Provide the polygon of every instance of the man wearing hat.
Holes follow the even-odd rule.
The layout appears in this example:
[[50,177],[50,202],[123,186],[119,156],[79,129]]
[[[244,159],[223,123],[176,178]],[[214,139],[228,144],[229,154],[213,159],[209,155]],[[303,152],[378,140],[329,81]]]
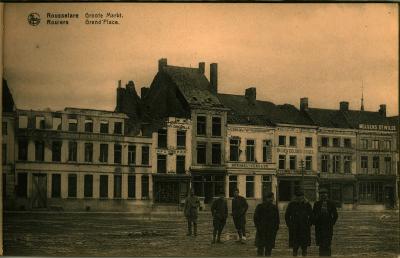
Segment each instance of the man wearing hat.
[[238,233],[240,243],[244,243],[243,240],[245,240],[246,232],[245,234],[246,213],[248,209],[248,204],[245,198],[239,195],[239,189],[236,188],[234,191],[234,197],[232,200],[232,215],[235,227]]
[[224,227],[226,223],[226,221],[228,214],[227,202],[224,195],[223,191],[220,191],[220,193],[218,197],[218,199],[214,200],[211,206],[211,211],[213,219],[213,235],[212,244],[219,243],[221,243],[221,234]]
[[191,236],[192,234],[192,225],[193,223],[194,236],[197,236],[197,226],[198,210],[200,206],[200,201],[198,197],[194,195],[194,190],[190,188],[190,194],[185,200],[184,210],[184,214],[187,220],[187,224],[188,230],[187,236]]
[[271,191],[263,196],[263,202],[256,207],[253,218],[256,229],[256,233],[255,244],[257,247],[257,256],[271,256],[272,250],[275,246],[275,241],[277,232],[279,228],[280,221],[279,216],[279,212],[277,206],[273,203],[274,199],[274,195]]
[[301,246],[302,252],[302,256],[307,256],[307,247],[311,245],[311,226],[313,223],[313,216],[311,204],[304,198],[304,194],[301,190],[297,190],[295,193],[296,196],[294,200],[289,203],[285,213],[285,218],[286,224],[288,228],[289,234],[289,247],[293,248],[293,256],[297,256],[298,250]]
[[337,221],[338,215],[335,203],[329,200],[328,199],[328,190],[325,188],[320,188],[319,192],[320,196],[320,200],[314,203],[313,211],[315,228],[315,233],[316,245],[319,246],[319,256],[331,256],[331,244],[333,233],[333,227]]

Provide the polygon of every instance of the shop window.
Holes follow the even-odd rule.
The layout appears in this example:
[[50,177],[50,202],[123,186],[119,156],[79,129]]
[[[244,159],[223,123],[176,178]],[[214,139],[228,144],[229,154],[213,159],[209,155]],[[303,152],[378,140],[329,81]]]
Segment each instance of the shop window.
[[68,119],[68,131],[75,132],[77,132],[77,119]]
[[289,139],[289,144],[292,148],[293,147],[297,146],[297,137],[293,136],[290,136]]
[[254,197],[254,176],[246,176],[246,197],[250,198]]
[[17,180],[17,197],[26,198],[27,196],[27,173],[18,173]]
[[328,172],[329,156],[327,155],[322,155],[321,158],[321,172]]
[[184,174],[185,172],[185,156],[181,155],[177,155],[176,158],[176,173],[180,174]]
[[36,123],[35,128],[37,129],[41,129],[41,130],[45,129],[45,118],[42,116],[36,116],[36,121],[35,121]]
[[333,173],[338,173],[342,172],[340,170],[340,156],[336,155],[334,155],[333,158],[333,162],[332,166],[333,170],[332,168]]
[[352,142],[351,144],[351,139],[347,138],[345,138],[344,141],[344,147],[349,148],[353,147],[351,146]]
[[100,175],[100,198],[108,198],[108,175]]
[[186,144],[186,131],[184,131],[178,130],[177,133],[177,147],[180,148],[185,148]]
[[166,171],[167,169],[166,164],[167,160],[166,159],[166,155],[157,155],[157,173],[164,173],[168,172]]
[[142,175],[142,176],[141,180],[142,179],[141,183],[142,189],[142,199],[148,199],[149,197],[149,176],[147,175]]
[[147,146],[142,146],[142,165],[149,165],[149,147]]
[[109,125],[108,121],[100,121],[100,133],[107,134],[108,134],[109,130]]
[[206,116],[197,116],[197,135],[206,135]]
[[122,154],[122,146],[119,144],[114,144],[114,163],[117,164],[121,164]]
[[334,138],[333,137],[332,142],[333,147],[340,147],[340,138]]
[[219,143],[213,143],[212,146],[212,164],[221,164],[221,144]]
[[131,165],[136,163],[136,145],[129,145],[128,148],[128,164],[130,164]]
[[351,174],[351,169],[352,157],[350,156],[344,156],[344,172],[349,174],[350,172]]
[[84,196],[85,198],[89,198],[93,197],[93,175],[85,175],[84,178]]
[[368,173],[368,156],[361,156],[361,169],[362,173]]
[[380,165],[379,167],[380,160],[379,156],[374,156],[373,159],[373,163],[372,165],[374,173],[378,174],[379,173],[379,169]]
[[206,143],[200,142],[198,142],[197,145],[197,164],[206,164]]
[[312,170],[312,156],[306,156],[305,161],[305,169],[308,171]]
[[128,198],[136,198],[136,176],[134,175],[128,175]]
[[221,136],[221,117],[212,117],[212,136]]
[[115,122],[114,125],[114,134],[122,134],[122,130],[123,124],[122,122]]
[[55,162],[60,162],[61,160],[61,152],[62,142],[60,141],[53,141],[52,144],[52,161]]
[[44,161],[44,149],[45,149],[44,145],[44,141],[35,141],[35,161]]
[[305,147],[312,147],[312,137],[305,137]]
[[100,144],[100,154],[99,161],[104,163],[108,162],[108,144]]
[[247,140],[246,143],[246,161],[249,162],[254,162],[255,160],[255,141],[253,140]]
[[69,142],[68,145],[68,159],[69,161],[73,161],[76,162],[77,160],[77,142]]
[[53,198],[60,198],[61,196],[61,175],[59,174],[52,174],[51,181],[52,179],[52,183],[51,196]]
[[85,122],[85,132],[91,132],[89,133],[93,132],[93,120],[89,119],[86,119]]
[[158,132],[158,148],[166,148],[167,146],[167,130],[165,129],[159,129]]
[[28,141],[26,140],[19,140],[18,143],[18,160],[25,161],[28,159]]
[[234,195],[234,191],[237,187],[237,176],[229,176],[229,197],[233,197]]
[[279,155],[279,169],[286,169],[286,156],[284,155]]
[[391,157],[386,157],[384,158],[385,166],[385,173],[387,174],[391,174],[392,166],[391,161]]
[[28,127],[28,117],[25,115],[20,115],[18,118],[18,124],[19,128],[24,129]]
[[285,146],[286,144],[286,136],[284,136],[280,135],[278,139],[279,139],[278,142],[279,146]]
[[360,182],[359,185],[359,201],[362,203],[382,203],[384,199],[383,187],[382,183],[378,182]]
[[272,160],[272,145],[271,140],[263,140],[263,162],[271,162]]
[[321,146],[324,147],[328,147],[329,145],[329,138],[327,137],[321,137]]
[[68,177],[68,197],[71,198],[76,198],[77,196],[77,175],[75,174],[69,174]]
[[289,161],[290,166],[290,170],[295,170],[296,168],[296,160],[297,160],[296,156],[290,156]]
[[230,161],[239,161],[239,140],[237,139],[230,139]]
[[114,175],[114,198],[121,198],[122,190],[122,176],[120,175]]
[[91,143],[85,143],[85,162],[92,162],[93,160],[93,144]]

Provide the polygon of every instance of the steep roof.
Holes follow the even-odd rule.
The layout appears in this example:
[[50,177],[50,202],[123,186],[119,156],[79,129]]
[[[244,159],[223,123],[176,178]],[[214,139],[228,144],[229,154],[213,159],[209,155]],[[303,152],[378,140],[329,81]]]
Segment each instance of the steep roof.
[[310,118],[316,125],[324,127],[339,128],[351,128],[350,124],[347,121],[347,120],[341,111],[337,110],[325,109],[313,108],[309,108],[306,112]]
[[4,78],[2,81],[2,111],[5,112],[13,112],[15,108],[15,103],[7,82]]
[[386,125],[391,125],[391,123],[389,119],[378,112],[364,111],[348,110],[350,111],[343,111],[343,115],[344,115],[348,123],[354,128],[359,128],[360,123],[361,124]]

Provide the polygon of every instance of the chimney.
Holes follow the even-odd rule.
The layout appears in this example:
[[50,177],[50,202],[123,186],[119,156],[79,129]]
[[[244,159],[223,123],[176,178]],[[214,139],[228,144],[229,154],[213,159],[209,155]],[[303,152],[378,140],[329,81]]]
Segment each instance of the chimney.
[[254,87],[250,87],[245,90],[245,96],[249,103],[249,104],[254,105],[255,105],[256,101],[256,88]]
[[135,85],[133,81],[131,79],[126,86],[126,89],[131,91],[135,89]]
[[340,104],[340,111],[348,111],[349,109],[349,102],[345,101],[341,101]]
[[141,90],[141,99],[144,99],[147,94],[149,90],[149,88],[147,87],[142,87]]
[[123,97],[124,95],[125,89],[121,87],[121,80],[119,80],[118,83],[116,99],[116,112],[121,112],[122,110]]
[[122,81],[120,80],[118,80],[118,88],[121,88]]
[[217,94],[218,90],[218,72],[217,63],[211,63],[210,66],[210,84],[211,92],[215,94]]
[[205,72],[205,62],[199,62],[199,72],[202,74],[206,73]]
[[384,116],[385,118],[386,116],[386,104],[381,104],[380,107],[379,111],[380,115]]
[[158,65],[158,70],[159,72],[163,70],[163,68],[167,66],[167,59],[165,58],[161,58],[160,60],[159,58]]
[[306,97],[302,97],[304,98],[300,98],[300,111],[304,111],[308,110],[308,98]]

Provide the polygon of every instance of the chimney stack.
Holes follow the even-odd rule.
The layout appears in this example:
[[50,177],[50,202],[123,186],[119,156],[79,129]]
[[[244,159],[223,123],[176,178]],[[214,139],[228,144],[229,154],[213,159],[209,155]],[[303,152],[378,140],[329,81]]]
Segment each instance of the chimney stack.
[[122,84],[122,81],[120,80],[118,80],[118,88],[121,88]]
[[142,87],[141,90],[141,99],[144,99],[147,94],[149,90],[149,88],[147,87]]
[[349,102],[345,101],[341,101],[340,104],[340,111],[348,111],[349,109]]
[[254,105],[255,105],[256,101],[256,88],[254,87],[250,87],[245,90],[245,96],[249,103],[249,104]]
[[211,63],[210,66],[210,84],[211,92],[215,94],[217,94],[218,90],[218,70],[217,63]]
[[386,104],[381,104],[380,107],[379,111],[380,115],[384,116],[385,118],[386,116]]
[[206,73],[205,72],[205,62],[199,62],[199,72],[202,74]]
[[308,98],[306,97],[302,97],[304,98],[300,98],[300,111],[304,111],[308,110]]
[[116,112],[122,112],[123,98],[124,97],[125,89],[121,87],[121,80],[119,80],[118,83],[116,99]]
[[159,58],[158,65],[158,70],[159,72],[163,70],[163,68],[167,66],[167,59],[165,58],[161,58],[160,60]]

